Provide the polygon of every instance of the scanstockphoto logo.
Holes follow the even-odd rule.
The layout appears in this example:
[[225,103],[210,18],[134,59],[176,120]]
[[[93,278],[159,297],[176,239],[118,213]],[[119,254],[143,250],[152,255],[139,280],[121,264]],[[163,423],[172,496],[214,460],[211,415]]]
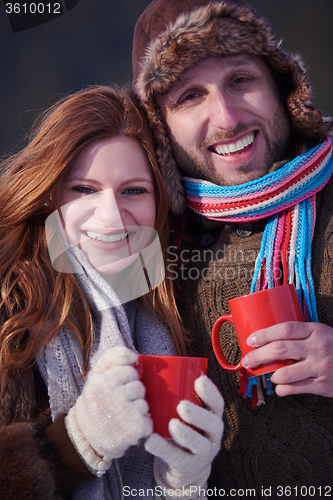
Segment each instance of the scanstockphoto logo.
[[12,1],[4,0],[4,7],[10,23],[13,34],[14,33],[33,28],[58,18],[64,15],[71,10],[78,4],[80,0],[61,0],[57,1],[51,0],[38,0],[34,1],[28,0]]

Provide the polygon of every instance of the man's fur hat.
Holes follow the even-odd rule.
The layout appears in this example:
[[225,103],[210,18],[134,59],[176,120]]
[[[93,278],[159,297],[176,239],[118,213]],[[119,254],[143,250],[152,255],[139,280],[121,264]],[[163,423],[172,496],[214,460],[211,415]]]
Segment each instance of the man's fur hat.
[[240,0],[154,0],[141,15],[135,27],[133,46],[133,83],[135,91],[147,112],[156,141],[158,159],[169,197],[170,207],[174,214],[181,214],[185,207],[185,199],[181,176],[177,167],[160,113],[155,103],[154,96],[163,94],[169,90],[174,82],[189,68],[212,56],[224,56],[245,53],[250,55],[263,57],[272,71],[287,109],[294,134],[317,141],[332,131],[333,123],[332,118],[325,118],[313,105],[311,88],[299,56],[283,52],[272,28],[268,21],[257,13],[253,7]]

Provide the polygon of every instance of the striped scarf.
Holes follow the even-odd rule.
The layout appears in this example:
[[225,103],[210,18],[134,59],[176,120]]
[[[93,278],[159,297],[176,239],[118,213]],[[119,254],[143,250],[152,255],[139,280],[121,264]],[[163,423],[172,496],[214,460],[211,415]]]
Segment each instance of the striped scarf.
[[[305,320],[318,322],[314,285],[311,268],[311,247],[316,218],[316,195],[327,183],[333,173],[332,141],[329,136],[323,143],[301,154],[278,170],[258,179],[242,185],[228,187],[215,185],[209,182],[185,177],[184,181],[188,206],[196,212],[212,220],[236,222],[237,223],[255,221],[268,218],[255,268],[250,293],[268,288],[290,283],[294,283]],[[264,403],[263,390],[264,387],[269,395],[273,393],[270,375],[248,378],[246,371],[242,368],[239,393],[252,397],[252,406],[259,406]]]
[[239,223],[269,218],[264,232],[260,251],[256,262],[251,292],[289,283],[294,283],[306,320],[318,321],[311,266],[311,246],[316,218],[316,194],[323,188],[330,178],[333,170],[332,141],[329,136],[323,143],[300,155],[276,171],[246,184],[228,187],[215,185],[209,182],[185,177],[184,181],[188,206],[196,212],[212,220],[227,221]]

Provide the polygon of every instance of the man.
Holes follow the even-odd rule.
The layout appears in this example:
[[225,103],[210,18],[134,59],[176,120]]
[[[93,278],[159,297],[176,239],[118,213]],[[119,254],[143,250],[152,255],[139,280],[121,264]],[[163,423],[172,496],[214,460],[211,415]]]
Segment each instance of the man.
[[[333,220],[332,141],[333,122],[313,107],[310,85],[299,57],[283,52],[269,23],[242,0],[154,0],[140,17],[135,29],[133,51],[134,88],[148,114],[156,141],[159,160],[177,227],[183,229],[181,242],[177,233],[179,268],[174,247],[169,248],[169,265],[182,280],[183,299],[180,308],[184,324],[194,335],[190,354],[209,357],[209,374],[224,396],[226,406],[224,444],[213,465],[209,487],[225,490],[225,495],[249,489],[259,497],[281,498],[332,495],[333,471],[333,333],[332,298]],[[228,300],[267,287],[277,286],[289,282],[295,283],[307,322],[286,323],[257,332],[249,340],[250,345],[259,347],[243,359],[243,368],[249,368],[276,359],[293,359],[298,362],[278,370],[269,377],[275,391],[271,396],[269,381],[251,380],[223,370],[218,364],[212,351],[210,336],[212,327],[217,318],[228,311]],[[229,362],[235,365],[240,355],[233,327],[227,324],[221,330],[221,346]]]

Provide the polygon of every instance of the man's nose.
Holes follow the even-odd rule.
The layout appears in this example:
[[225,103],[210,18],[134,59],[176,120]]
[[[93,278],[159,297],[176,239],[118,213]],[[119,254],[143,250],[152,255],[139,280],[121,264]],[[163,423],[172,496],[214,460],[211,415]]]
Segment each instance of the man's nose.
[[233,131],[236,127],[240,120],[240,111],[238,107],[236,102],[225,94],[219,89],[215,89],[213,93],[212,91],[208,103],[208,116],[210,124],[215,128],[227,131]]

